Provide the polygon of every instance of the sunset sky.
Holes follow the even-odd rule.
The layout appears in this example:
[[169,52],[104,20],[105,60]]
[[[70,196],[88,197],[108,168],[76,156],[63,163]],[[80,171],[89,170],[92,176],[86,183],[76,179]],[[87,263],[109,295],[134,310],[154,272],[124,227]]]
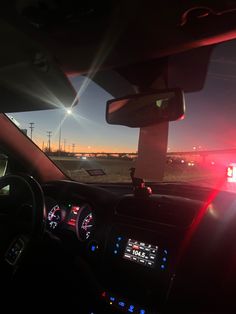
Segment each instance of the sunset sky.
[[[80,97],[78,105],[74,107],[72,115],[66,117],[61,129],[61,142],[63,150],[64,148],[64,140],[66,141],[65,145],[66,150],[72,151],[72,145],[75,144],[75,151],[94,152],[134,152],[137,150],[138,130],[120,126],[112,126],[105,123],[105,115],[106,101],[113,97],[100,87],[91,81],[84,93]],[[59,146],[58,136],[59,138],[59,124],[65,115],[65,111],[56,109],[52,110],[20,113],[11,114],[20,124],[22,129],[28,129],[28,135],[30,134],[29,123],[34,122],[36,127],[33,131],[33,139],[41,148],[46,146],[48,141],[47,135],[46,131],[52,131],[52,142],[51,146],[53,150],[57,150]],[[84,78],[83,77],[72,78],[72,82],[77,91],[81,86]]]

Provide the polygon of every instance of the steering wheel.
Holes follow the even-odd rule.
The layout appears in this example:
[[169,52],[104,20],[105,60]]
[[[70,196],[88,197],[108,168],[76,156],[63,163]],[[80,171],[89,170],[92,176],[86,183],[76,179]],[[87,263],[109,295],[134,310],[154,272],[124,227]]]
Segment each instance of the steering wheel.
[[6,269],[11,269],[11,273],[19,265],[25,254],[25,253],[34,240],[38,239],[43,236],[46,215],[45,210],[44,196],[40,185],[35,179],[27,175],[7,175],[0,178],[0,192],[2,192],[0,196],[0,273],[6,273]]

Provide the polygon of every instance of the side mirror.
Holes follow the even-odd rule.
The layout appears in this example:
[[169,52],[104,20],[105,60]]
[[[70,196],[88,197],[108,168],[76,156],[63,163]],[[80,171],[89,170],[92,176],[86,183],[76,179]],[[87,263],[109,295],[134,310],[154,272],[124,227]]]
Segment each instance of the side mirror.
[[174,89],[157,90],[156,92],[145,94],[130,95],[117,99],[112,99],[107,102],[106,113],[106,120],[109,124],[124,125],[130,127],[143,127],[167,121],[174,121],[179,119],[183,117],[185,112],[185,108],[184,95],[181,89],[176,88]]

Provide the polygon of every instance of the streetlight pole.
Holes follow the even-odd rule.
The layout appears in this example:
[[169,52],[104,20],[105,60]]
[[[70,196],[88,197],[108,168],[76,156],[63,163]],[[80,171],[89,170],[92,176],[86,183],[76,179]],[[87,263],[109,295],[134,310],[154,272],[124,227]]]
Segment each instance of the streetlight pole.
[[30,127],[29,127],[31,131],[30,136],[30,137],[32,141],[32,136],[34,128],[34,124],[36,123],[32,122],[28,124],[30,124]]
[[70,109],[66,109],[66,111],[65,116],[64,114],[60,122],[59,129],[59,137],[58,150],[58,154],[62,153],[61,152],[61,130],[62,124],[66,117],[68,115],[72,114],[72,110]]
[[62,120],[60,121],[59,132],[59,139],[58,152],[60,155],[61,148],[60,150],[61,146],[61,128]]
[[48,141],[48,150],[50,154],[51,150],[51,138],[52,134],[51,136],[52,132],[53,131],[47,131]]

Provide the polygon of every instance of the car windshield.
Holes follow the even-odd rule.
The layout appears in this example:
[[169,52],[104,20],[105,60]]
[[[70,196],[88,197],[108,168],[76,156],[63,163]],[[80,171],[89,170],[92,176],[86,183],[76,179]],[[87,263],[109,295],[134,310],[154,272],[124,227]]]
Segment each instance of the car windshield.
[[[68,77],[79,95],[79,104],[73,108],[73,112],[67,112],[63,109],[8,114],[18,127],[29,137],[72,179],[82,182],[124,183],[131,182],[130,171],[135,165],[137,155],[139,135],[139,129],[120,126],[108,125],[105,120],[106,101],[112,99],[112,96],[91,80],[82,76]],[[235,103],[236,95],[236,41],[229,41],[214,47],[208,67],[208,71],[204,86],[201,91],[185,94],[186,108],[186,114],[183,120],[169,123],[169,132],[164,181],[173,182],[185,182],[193,184],[199,184],[211,187],[215,187],[218,181],[226,177],[226,167],[236,161],[235,123],[236,111]]]

